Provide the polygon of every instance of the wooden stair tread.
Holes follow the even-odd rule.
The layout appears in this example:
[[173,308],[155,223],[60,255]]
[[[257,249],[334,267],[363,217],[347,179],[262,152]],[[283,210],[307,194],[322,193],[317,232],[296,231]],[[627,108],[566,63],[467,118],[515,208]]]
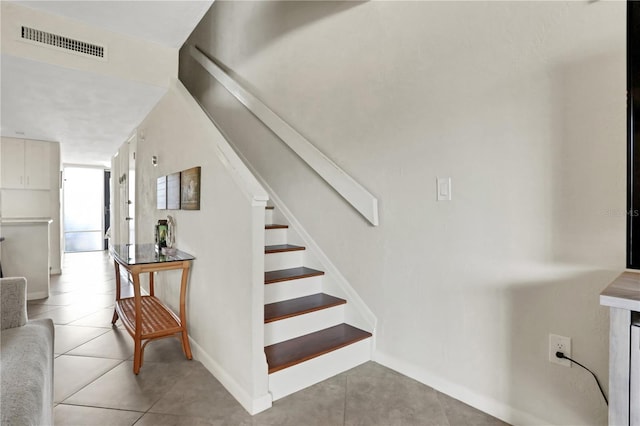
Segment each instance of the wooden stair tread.
[[267,224],[266,226],[265,224],[265,229],[287,229],[288,227],[288,225],[278,224]]
[[265,209],[268,210],[273,210],[274,208],[274,206],[266,206]]
[[268,323],[328,308],[341,305],[346,304],[346,300],[322,293],[312,295],[266,304],[264,308],[264,322]]
[[272,345],[265,347],[265,352],[270,374],[303,362],[336,350],[372,336],[372,334],[344,323],[339,325]]
[[279,245],[275,245],[265,246],[265,254],[285,252],[304,250],[306,249],[304,248],[306,247],[287,244],[283,244]]
[[322,275],[324,275],[324,272],[305,267],[298,267],[294,268],[265,272],[265,284],[270,284],[285,281],[298,279]]

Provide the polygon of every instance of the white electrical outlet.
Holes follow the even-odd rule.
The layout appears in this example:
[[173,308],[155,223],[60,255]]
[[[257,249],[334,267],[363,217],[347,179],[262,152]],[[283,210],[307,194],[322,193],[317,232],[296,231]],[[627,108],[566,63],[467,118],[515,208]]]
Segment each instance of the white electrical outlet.
[[549,361],[567,367],[571,367],[571,362],[566,359],[556,357],[556,352],[562,352],[566,356],[571,358],[571,338],[569,337],[561,336],[553,334],[549,334]]

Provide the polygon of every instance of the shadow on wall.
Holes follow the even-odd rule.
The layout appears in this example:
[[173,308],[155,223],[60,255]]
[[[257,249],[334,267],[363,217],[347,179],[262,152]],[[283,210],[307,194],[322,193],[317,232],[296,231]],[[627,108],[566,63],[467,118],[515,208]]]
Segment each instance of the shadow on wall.
[[[260,90],[236,72],[242,64],[280,38],[291,32],[331,15],[339,13],[368,2],[364,1],[269,1],[223,2],[214,3],[185,44],[198,46],[202,49],[206,45],[205,55],[215,62],[241,85],[254,94],[259,94]],[[233,24],[226,21],[230,17],[237,16],[230,9],[236,10],[240,8],[246,8],[250,10],[248,19],[234,24],[243,27],[243,41],[239,43],[235,40],[227,40],[219,34],[219,29]],[[184,81],[184,76],[193,71],[193,66],[201,67],[185,57],[189,56],[188,49],[182,48],[180,52],[180,75]],[[222,57],[227,58],[225,62],[220,62]]]
[[[352,209],[354,208],[304,162],[300,160],[296,153],[246,108],[191,57],[187,49],[180,50],[180,78],[185,86],[203,106],[226,139],[230,141],[241,155],[251,154],[247,158],[247,163],[264,177],[272,164],[284,164],[288,166],[269,178],[269,184],[283,199],[305,193],[309,190],[309,180],[311,179],[318,185],[314,185],[315,190],[327,191],[337,195],[329,199],[337,204]],[[222,64],[216,62],[246,89],[256,94],[255,88]],[[351,216],[360,223],[360,215]]]
[[[549,140],[539,143],[550,143],[550,231],[551,262],[558,262],[548,268],[546,276],[533,272],[531,280],[512,284],[505,290],[506,318],[509,324],[506,339],[509,356],[507,398],[514,407],[528,413],[547,413],[545,420],[553,424],[607,424],[607,408],[591,375],[576,365],[569,368],[548,362],[548,337],[550,333],[572,338],[572,357],[593,370],[608,394],[608,309],[599,305],[599,294],[625,267],[625,183],[626,151],[624,50],[613,52],[565,61],[552,68],[549,75],[540,78],[551,78]],[[594,266],[562,266],[569,265],[590,265]]]
[[551,113],[552,117],[551,141],[552,146],[551,179],[552,201],[551,206],[553,259],[557,261],[599,265],[621,269],[625,267],[626,151],[626,118],[625,53],[623,48],[617,51],[557,64],[552,73]]
[[549,418],[542,419],[553,424],[574,424],[595,425],[607,423],[607,408],[591,375],[577,366],[569,368],[548,362],[548,337],[550,333],[572,337],[572,358],[587,366],[596,373],[606,392],[608,392],[608,309],[599,305],[599,295],[604,283],[611,282],[620,271],[594,270],[579,270],[559,267],[549,270],[548,279],[536,272],[537,279],[512,285],[505,289],[506,317],[509,325],[505,337],[508,351],[507,382],[505,388],[508,393],[506,397],[509,404],[522,411],[530,413],[548,413]]
[[[364,1],[281,1],[272,2],[250,1],[242,3],[241,7],[250,8],[250,19],[246,22],[243,33],[244,39],[238,56],[247,58],[258,52],[288,33],[331,15],[339,13],[368,2]],[[213,41],[210,51],[217,52],[224,48],[225,40],[213,37],[212,31],[224,24],[220,21],[234,15],[224,12],[228,8],[236,8],[240,7],[233,2],[215,2],[198,27],[206,29],[205,40]]]

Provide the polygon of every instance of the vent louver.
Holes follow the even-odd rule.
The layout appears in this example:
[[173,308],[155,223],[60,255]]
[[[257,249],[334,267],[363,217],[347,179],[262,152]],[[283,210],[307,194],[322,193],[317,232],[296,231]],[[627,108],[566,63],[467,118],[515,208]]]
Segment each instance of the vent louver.
[[59,48],[76,52],[82,54],[100,58],[104,58],[105,50],[103,46],[93,44],[73,39],[59,35],[31,28],[22,26],[21,34],[21,38],[32,41],[45,44]]

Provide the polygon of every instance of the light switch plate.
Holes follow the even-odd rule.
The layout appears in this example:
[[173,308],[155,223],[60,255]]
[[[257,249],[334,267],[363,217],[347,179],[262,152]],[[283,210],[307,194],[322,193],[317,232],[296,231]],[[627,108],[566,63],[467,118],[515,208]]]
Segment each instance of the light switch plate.
[[451,177],[445,177],[443,178],[437,178],[437,201],[451,201],[452,197],[451,192]]

